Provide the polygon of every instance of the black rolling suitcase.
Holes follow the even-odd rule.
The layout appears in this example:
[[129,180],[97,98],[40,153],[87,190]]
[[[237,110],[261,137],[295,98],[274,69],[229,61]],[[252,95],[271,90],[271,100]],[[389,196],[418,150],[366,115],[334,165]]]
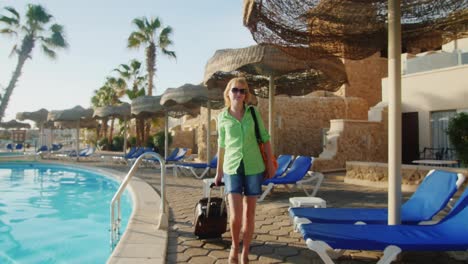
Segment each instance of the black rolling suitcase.
[[217,238],[222,236],[222,234],[226,232],[227,226],[227,214],[226,205],[222,188],[221,188],[221,197],[211,197],[211,190],[214,186],[214,182],[210,187],[210,192],[207,198],[203,198],[199,200],[195,208],[194,223],[194,234],[200,238]]

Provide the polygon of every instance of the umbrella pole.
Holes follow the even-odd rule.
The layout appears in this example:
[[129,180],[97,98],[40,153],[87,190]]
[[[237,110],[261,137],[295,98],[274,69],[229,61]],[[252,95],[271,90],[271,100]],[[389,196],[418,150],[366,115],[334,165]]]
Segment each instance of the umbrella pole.
[[76,136],[76,161],[79,161],[79,136],[80,124],[80,120],[77,121]]
[[207,102],[207,139],[206,145],[207,144],[206,148],[207,156],[207,164],[209,164],[210,160],[210,151],[211,153],[210,141],[211,127],[210,123],[211,119],[211,103],[209,99]]
[[272,153],[275,154],[275,145],[274,141],[275,137],[274,132],[274,101],[275,90],[274,77],[272,74],[269,79],[269,121],[268,125],[269,127],[270,141]]
[[388,19],[389,23],[388,32],[388,85],[389,89],[388,134],[388,225],[396,225],[401,223],[400,215],[401,205],[401,23],[400,19],[401,15],[401,0],[388,0]]
[[[45,145],[44,142],[45,141],[44,138],[44,125],[45,124],[41,123],[40,132],[40,147],[44,145]],[[37,149],[36,150],[37,152]]]
[[164,152],[164,158],[167,159],[168,155],[168,111],[166,111],[165,114],[165,136],[164,149],[165,147]]
[[126,155],[127,145],[127,118],[124,118],[124,131],[123,136],[124,134],[124,139],[123,150],[124,156]]

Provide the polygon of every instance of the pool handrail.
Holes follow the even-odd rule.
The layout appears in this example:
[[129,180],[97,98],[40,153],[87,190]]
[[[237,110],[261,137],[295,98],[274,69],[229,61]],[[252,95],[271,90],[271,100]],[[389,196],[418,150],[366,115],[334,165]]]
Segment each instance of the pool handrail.
[[[143,159],[151,156],[159,161],[161,170],[161,199],[160,210],[161,212],[158,227],[159,230],[167,230],[168,226],[168,217],[166,213],[166,203],[165,180],[165,161],[163,157],[157,153],[153,152],[145,152],[136,159],[132,166],[117,190],[111,201],[110,210],[110,217],[111,221],[110,228],[110,241],[111,251],[115,247],[119,239],[120,233],[121,216],[120,199],[122,194],[138,168]],[[115,219],[115,205],[116,201],[118,206],[117,211],[117,219]]]

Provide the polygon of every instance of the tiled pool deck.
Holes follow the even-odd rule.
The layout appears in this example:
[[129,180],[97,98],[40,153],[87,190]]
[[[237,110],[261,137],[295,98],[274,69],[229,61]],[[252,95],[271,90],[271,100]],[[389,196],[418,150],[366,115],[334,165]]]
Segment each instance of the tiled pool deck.
[[[230,236],[228,232],[220,239],[199,240],[193,234],[192,224],[195,205],[202,195],[202,181],[192,177],[180,176],[176,178],[172,174],[172,170],[168,170],[167,185],[167,197],[170,209],[169,216],[169,224],[168,243],[166,255],[166,263],[227,263],[230,244]],[[256,230],[249,258],[251,263],[323,263],[318,256],[307,248],[301,236],[293,231],[287,212],[289,197],[305,195],[301,190],[295,190],[291,193],[280,187],[267,197],[264,202],[258,204],[256,220]],[[385,207],[387,200],[387,195],[385,190],[369,187],[364,187],[343,183],[343,173],[325,175],[325,180],[320,189],[318,195],[327,201],[327,206],[340,207]],[[395,263],[467,263],[468,255],[463,252],[450,253],[442,252],[404,252]],[[347,251],[344,256],[335,262],[345,264],[358,263],[374,263],[381,256],[381,252],[373,252]],[[137,171],[137,176],[159,190],[160,186],[160,176],[157,170],[149,168],[142,168]],[[130,167],[121,165],[111,165],[98,162],[80,162],[80,164],[109,168],[123,172],[127,172]],[[161,259],[148,259],[144,260],[140,259],[136,262],[131,262],[131,258],[118,263],[161,263]],[[135,248],[135,253],[143,249],[150,250],[161,250],[160,245],[143,245]],[[454,259],[454,255],[460,256],[464,261]],[[406,199],[409,194],[403,195]]]

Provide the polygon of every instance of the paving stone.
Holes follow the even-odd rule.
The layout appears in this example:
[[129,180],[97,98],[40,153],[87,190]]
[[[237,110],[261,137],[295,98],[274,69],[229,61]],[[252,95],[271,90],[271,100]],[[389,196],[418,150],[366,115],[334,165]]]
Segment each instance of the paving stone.
[[180,244],[187,247],[203,247],[203,246],[205,243],[201,240],[187,240],[183,242]]
[[283,247],[275,248],[274,253],[275,253],[281,256],[286,257],[295,256],[299,255],[299,249],[293,247],[285,246],[287,247]]
[[229,255],[229,250],[211,250],[208,255],[216,259],[227,259]]
[[194,256],[204,256],[208,255],[209,250],[208,250],[201,248],[189,248],[183,253],[185,254],[193,257]]
[[251,247],[250,252],[253,254],[260,255],[260,256],[268,254],[272,254],[274,252],[274,248],[270,246],[260,245],[262,246],[259,246]]
[[198,264],[210,264],[215,263],[215,259],[209,256],[194,256],[196,257],[192,257],[189,261],[189,263]]
[[221,243],[214,243],[206,242],[203,246],[203,248],[208,249],[216,249],[214,250],[225,249],[226,247],[226,245]]
[[279,256],[273,255],[260,255],[259,260],[258,258],[258,263],[283,263],[283,259],[278,257]]

